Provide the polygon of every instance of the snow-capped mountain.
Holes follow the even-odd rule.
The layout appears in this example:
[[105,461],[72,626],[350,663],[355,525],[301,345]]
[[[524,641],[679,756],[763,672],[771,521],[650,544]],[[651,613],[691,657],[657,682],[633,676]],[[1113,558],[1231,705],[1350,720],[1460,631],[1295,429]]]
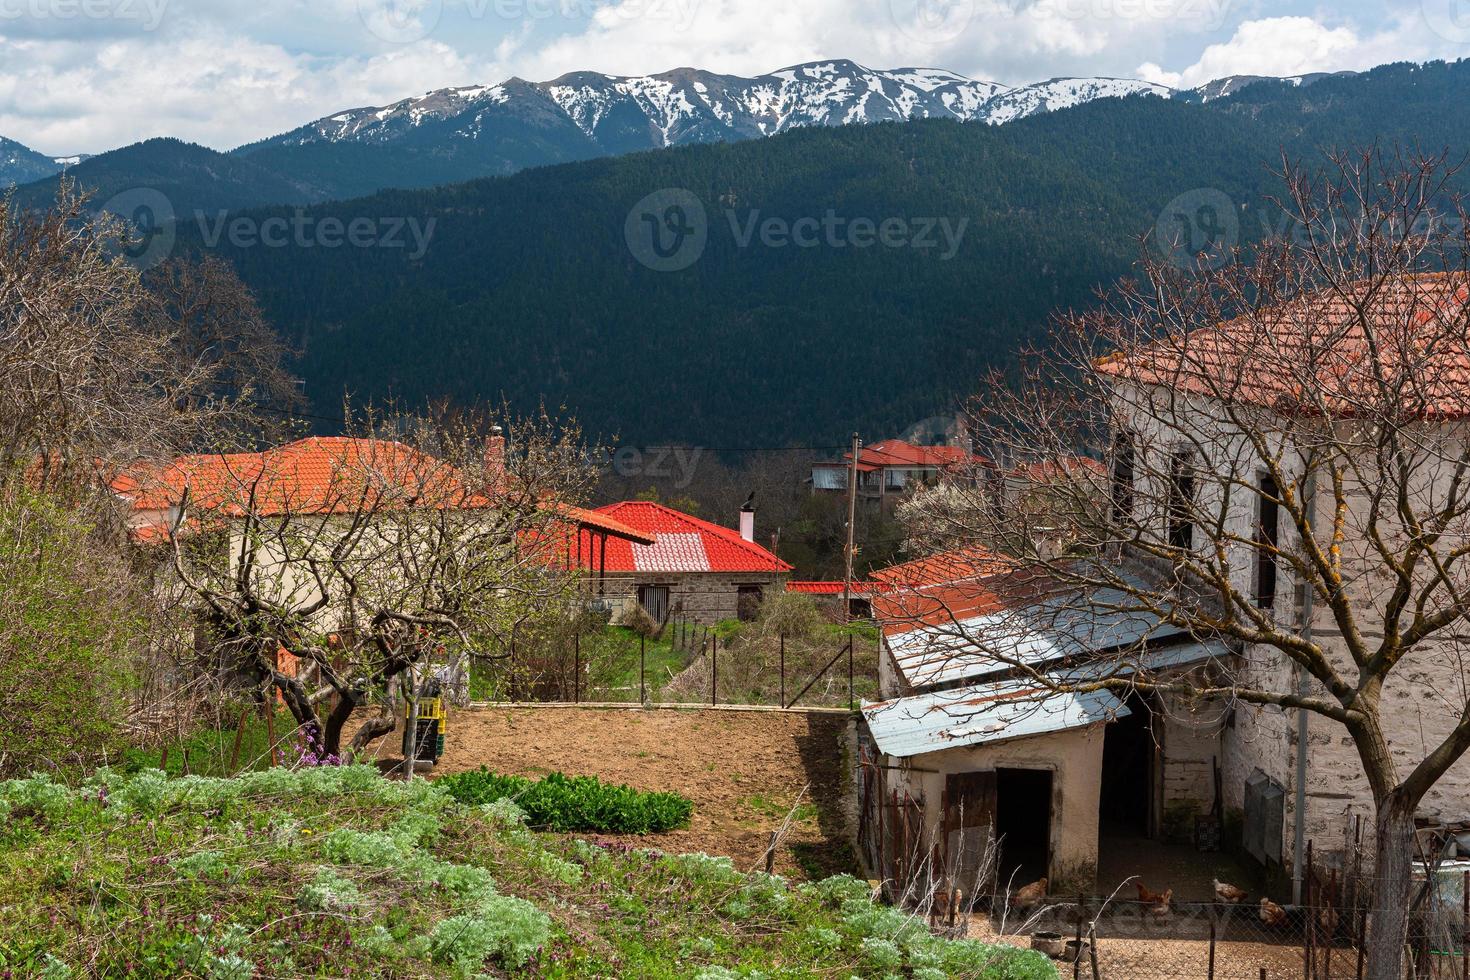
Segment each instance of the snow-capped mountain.
[[384,106],[347,110],[245,149],[330,142],[381,143],[404,139],[481,139],[496,137],[496,124],[508,118],[538,123],[547,130],[572,129],[591,144],[589,150],[603,153],[768,136],[799,127],[940,118],[1001,123],[1102,98],[1140,94],[1171,95],[1169,88],[1144,81],[1106,78],[1058,79],[1014,88],[933,68],[870,69],[847,60],[803,64],[753,78],[683,68],[654,75],[627,78],[580,71],[541,84],[512,79],[503,84],[439,90]]
[[1191,90],[1189,94],[1191,98],[1200,102],[1205,102],[1233,95],[1245,88],[1260,82],[1281,82],[1296,87],[1306,86],[1325,79],[1351,76],[1358,73],[1349,71],[1319,72],[1294,76],[1280,77],[1249,75],[1234,75],[1216,79]]
[[35,181],[59,172],[85,158],[79,157],[51,158],[39,153],[15,141],[0,136],[0,188]]

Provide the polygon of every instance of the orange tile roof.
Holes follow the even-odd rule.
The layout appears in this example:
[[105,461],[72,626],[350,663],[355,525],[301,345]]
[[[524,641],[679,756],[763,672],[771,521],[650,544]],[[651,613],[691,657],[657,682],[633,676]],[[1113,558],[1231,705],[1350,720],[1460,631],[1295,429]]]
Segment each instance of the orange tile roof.
[[[790,592],[817,595],[842,595],[845,585],[844,581],[787,581],[785,591]],[[892,588],[884,583],[868,581],[855,581],[851,583],[852,595],[859,597],[875,595]]]
[[397,442],[337,437],[312,437],[259,453],[201,454],[181,457],[161,466],[142,466],[116,477],[111,484],[114,491],[129,498],[135,511],[167,510],[179,506],[187,490],[193,508],[229,516],[241,516],[248,512],[263,517],[349,513],[377,506],[407,506],[437,509],[472,509],[490,506],[484,488],[466,487],[462,474],[449,464]]
[[[1163,386],[1228,402],[1270,407],[1287,412],[1348,417],[1366,412],[1403,411],[1419,417],[1459,418],[1470,414],[1470,283],[1463,274],[1425,273],[1372,284],[1360,281],[1344,295],[1322,292],[1305,296],[1260,313],[1158,340],[1138,350],[1103,357],[1095,364],[1101,374],[1126,381]],[[1382,382],[1373,376],[1375,364],[1387,373]],[[1396,405],[1382,404],[1386,395],[1398,400]]]
[[1012,559],[978,545],[967,548],[938,553],[873,571],[869,577],[881,582],[908,587],[940,584],[1000,572],[1012,566]]
[[901,588],[874,599],[874,615],[881,622],[884,635],[898,635],[928,626],[947,626],[971,618],[1028,607],[1065,589],[1041,567],[1012,565],[1008,568],[980,574],[976,577],[932,585]]

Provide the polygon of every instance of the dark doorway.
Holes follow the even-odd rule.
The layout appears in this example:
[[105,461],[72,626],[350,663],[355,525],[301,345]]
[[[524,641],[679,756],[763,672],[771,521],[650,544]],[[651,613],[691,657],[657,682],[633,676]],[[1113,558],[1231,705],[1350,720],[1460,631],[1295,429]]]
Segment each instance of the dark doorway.
[[1000,841],[999,881],[1002,887],[1016,888],[1036,881],[1049,874],[1052,789],[1052,773],[1046,770],[998,769],[996,773],[996,834]]
[[669,586],[659,585],[640,585],[637,590],[637,595],[639,603],[642,607],[655,622],[661,624],[667,620],[669,613],[670,591]]
[[1106,725],[1105,730],[1099,806],[1099,832],[1102,837],[1133,836],[1153,836],[1153,799],[1155,746],[1153,716],[1147,700],[1134,692],[1124,701],[1130,713]]

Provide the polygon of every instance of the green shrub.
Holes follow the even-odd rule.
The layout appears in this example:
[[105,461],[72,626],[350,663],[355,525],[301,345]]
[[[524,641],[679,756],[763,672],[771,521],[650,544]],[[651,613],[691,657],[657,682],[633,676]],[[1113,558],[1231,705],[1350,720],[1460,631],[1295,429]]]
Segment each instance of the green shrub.
[[529,961],[550,938],[550,919],[532,904],[521,899],[496,895],[483,901],[474,913],[452,917],[441,921],[429,937],[430,950],[435,961],[452,965],[461,976],[477,975],[486,960],[493,957],[508,967],[517,968]]
[[89,761],[114,746],[119,725],[127,710],[134,667],[148,628],[148,598],[119,555],[102,540],[87,517],[43,495],[6,490],[0,497],[0,680],[0,732],[5,750],[0,753],[0,772],[25,772],[33,766],[57,760]]
[[687,826],[693,811],[692,801],[676,793],[639,791],[623,785],[609,785],[593,777],[552,774],[537,782],[520,776],[499,775],[483,769],[442,777],[434,782],[462,804],[479,805],[510,798],[525,813],[529,826],[560,832],[659,833]]

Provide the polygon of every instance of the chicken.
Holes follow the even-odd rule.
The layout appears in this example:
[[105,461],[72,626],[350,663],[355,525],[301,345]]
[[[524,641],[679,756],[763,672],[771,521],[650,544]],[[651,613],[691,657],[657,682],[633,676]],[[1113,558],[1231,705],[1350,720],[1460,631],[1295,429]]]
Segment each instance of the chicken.
[[1140,903],[1148,905],[1155,905],[1161,903],[1167,904],[1168,897],[1172,895],[1172,889],[1163,893],[1158,893],[1150,891],[1140,879],[1134,883],[1137,890]]
[[1147,908],[1148,913],[1158,918],[1162,918],[1167,916],[1171,913],[1172,888],[1160,894],[1151,896],[1154,900]]
[[1048,879],[1044,877],[1037,881],[1022,887],[1013,894],[1012,901],[1015,906],[1025,908],[1037,904],[1046,896]]
[[1287,920],[1287,915],[1285,909],[1268,898],[1263,897],[1260,902],[1259,911],[1259,918],[1266,925],[1270,927],[1279,927],[1285,924]]
[[1216,899],[1222,903],[1231,904],[1240,904],[1247,896],[1247,892],[1243,889],[1231,884],[1214,879],[1212,882]]
[[1334,908],[1329,906],[1319,909],[1317,916],[1318,925],[1323,935],[1330,939],[1336,935],[1338,923],[1338,911]]

